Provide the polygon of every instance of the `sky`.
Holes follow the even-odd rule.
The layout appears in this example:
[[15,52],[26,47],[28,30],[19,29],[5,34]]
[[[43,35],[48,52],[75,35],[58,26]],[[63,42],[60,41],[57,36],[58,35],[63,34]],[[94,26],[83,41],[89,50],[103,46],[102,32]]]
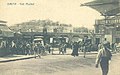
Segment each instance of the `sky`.
[[81,8],[80,4],[81,4],[92,1],[93,0],[0,0],[0,20],[4,20],[7,21],[7,25],[9,26],[13,26],[12,25],[20,23],[25,22],[32,20],[37,20],[41,19],[42,20],[49,19],[55,21],[53,22],[59,21],[59,23],[72,24],[74,28],[75,27],[79,27],[83,26],[88,28],[91,29],[94,27],[95,19],[99,19],[103,17],[100,16],[100,13],[93,9],[85,6],[82,6]]

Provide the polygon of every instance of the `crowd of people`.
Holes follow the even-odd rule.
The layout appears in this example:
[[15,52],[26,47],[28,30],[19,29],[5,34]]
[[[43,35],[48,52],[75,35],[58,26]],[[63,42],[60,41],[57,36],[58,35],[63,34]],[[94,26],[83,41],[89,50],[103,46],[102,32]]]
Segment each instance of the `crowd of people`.
[[[108,43],[109,50],[110,48],[112,52],[115,53],[120,52],[120,43],[114,43],[116,42],[111,43],[105,39],[104,41],[107,41]],[[102,47],[102,43],[99,43],[98,45],[98,49],[99,51]]]
[[10,42],[12,43],[6,44],[3,42],[1,42],[1,46],[0,49],[3,50],[7,51],[9,54],[13,54],[24,55],[35,55],[33,54],[37,55],[35,54],[41,54],[41,52],[44,56],[46,50],[47,51],[49,52],[47,53],[51,53],[51,48],[50,50],[51,46],[48,44],[44,45],[40,42],[34,43],[30,41],[19,41],[17,42],[15,41]]
[[90,52],[91,50],[92,44],[90,39],[88,39],[88,36],[85,36],[83,40],[78,42],[74,42],[72,46],[73,51],[71,55],[74,56],[78,56],[80,54],[77,52],[82,51],[84,53],[84,57],[85,59],[86,52]]
[[[34,42],[31,43],[30,41],[20,41],[18,42],[12,41],[10,45],[9,43],[9,47],[6,47],[10,49],[9,50],[10,54],[17,54],[30,55],[34,55],[32,54],[38,55],[42,53],[43,54],[47,53],[46,52],[50,54],[51,53],[53,53],[54,49],[52,44],[47,44],[47,43],[44,45],[43,46],[40,42],[36,43],[32,43]],[[84,56],[85,59],[86,53],[86,52],[90,52],[93,48],[92,49],[93,45],[94,44],[92,44],[90,39],[88,39],[88,36],[85,36],[83,40],[78,42],[75,42],[71,43],[69,47],[73,50],[72,51],[71,55],[73,56],[77,56],[79,55],[79,51],[83,52]],[[59,54],[63,54],[63,56],[66,52],[67,54],[67,51],[68,43],[62,42],[64,43],[60,42],[59,46],[56,48],[58,48]],[[110,42],[108,42],[109,46],[108,46],[114,53],[119,52],[120,52],[120,44],[118,43],[114,43],[110,44]],[[96,49],[97,51],[101,49],[102,47],[102,43],[100,43],[95,46],[97,46]],[[2,45],[1,48],[5,48],[5,44],[4,42],[0,45]],[[106,40],[107,39],[103,40],[106,41]]]
[[[52,45],[51,44],[47,44],[47,43],[43,45],[41,42],[37,42],[35,43],[28,41],[24,41],[18,42],[12,41],[11,44],[8,44],[9,52],[10,50],[11,54],[18,54],[31,55],[35,55],[35,59],[37,57],[41,58],[41,55],[46,55],[47,53],[51,54],[49,53],[53,53],[54,50]],[[111,52],[115,53],[120,52],[120,43],[114,43],[110,44],[110,42],[105,39],[104,40],[104,41],[98,44],[97,45],[97,50],[98,52],[96,60],[96,68],[98,68],[98,65],[99,63],[102,70],[102,75],[107,75],[109,70],[109,61],[111,60],[112,54]],[[79,56],[79,50],[81,50],[82,51],[84,55],[83,57],[85,58],[86,56],[86,52],[90,52],[91,50],[92,44],[90,40],[89,41],[88,36],[85,36],[83,40],[78,42],[73,42],[71,45],[72,52],[71,55],[75,57],[75,56]],[[60,42],[59,46],[57,47],[60,55],[62,52],[63,56],[66,52],[67,54],[67,45],[64,41],[64,43]],[[1,45],[1,48],[6,48],[4,41]]]

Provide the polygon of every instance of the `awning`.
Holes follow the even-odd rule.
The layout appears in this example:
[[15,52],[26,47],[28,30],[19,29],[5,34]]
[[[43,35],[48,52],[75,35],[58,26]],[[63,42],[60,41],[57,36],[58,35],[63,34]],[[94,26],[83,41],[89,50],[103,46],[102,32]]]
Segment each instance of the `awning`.
[[0,24],[0,26],[6,26],[6,24]]
[[2,34],[1,32],[0,37],[14,37],[14,33],[9,31],[2,31]]
[[99,12],[103,15],[109,16],[113,16],[119,13],[120,13],[119,0],[96,0],[91,2],[90,2],[80,5],[83,6],[88,6],[94,9]]
[[7,23],[7,21],[4,21],[0,20],[0,23]]
[[8,28],[6,24],[0,24],[0,37],[14,37],[14,32],[9,29],[9,26]]
[[120,7],[119,7],[117,8],[116,8],[112,10],[106,12],[105,14],[108,14],[106,15],[111,16],[116,15],[120,13]]

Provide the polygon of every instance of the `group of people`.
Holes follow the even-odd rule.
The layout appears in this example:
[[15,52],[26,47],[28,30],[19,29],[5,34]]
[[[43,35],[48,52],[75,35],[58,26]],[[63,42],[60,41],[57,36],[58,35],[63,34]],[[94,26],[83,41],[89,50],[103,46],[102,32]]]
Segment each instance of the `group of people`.
[[[109,61],[111,60],[112,56],[112,55],[111,51],[115,51],[112,49],[115,47],[111,47],[110,42],[105,39],[100,45],[102,47],[98,48],[98,53],[96,59],[95,67],[98,68],[99,65],[99,63],[102,71],[102,75],[107,75],[109,70]],[[78,42],[74,42],[72,46],[73,51],[71,55],[74,56],[78,56],[79,54],[78,53],[79,43]],[[84,45],[83,43],[84,50],[83,48],[84,58],[86,54],[87,47],[89,43],[86,42],[88,42],[87,37],[84,39]],[[114,44],[114,46],[115,46],[115,45]]]
[[112,51],[115,53],[120,52],[120,43],[112,43],[111,46]]
[[80,42],[75,42],[72,44],[72,48],[73,50],[71,55],[74,56],[78,56],[79,54],[78,55],[79,49],[84,53],[84,59],[86,55],[86,52],[90,52],[91,42],[88,38],[88,36],[85,36],[83,40]]
[[[105,39],[103,42],[98,45],[98,53],[96,59],[95,67],[98,68],[99,63],[102,70],[102,75],[107,75],[109,70],[109,61],[110,61],[112,56],[111,51],[115,52],[119,51],[118,46],[119,48],[118,44],[114,43],[110,44],[110,42]],[[12,52],[17,54],[19,53],[28,55],[33,54],[34,54],[36,59],[37,55],[40,59],[41,58],[41,54],[44,54],[47,50],[49,54],[50,52],[51,54],[52,48],[53,47],[49,44],[41,45],[43,44],[39,42],[35,43],[32,43],[28,42],[18,43],[18,46],[13,40],[11,47],[10,47],[12,51]],[[83,50],[84,57],[85,59],[86,52],[89,51],[88,48],[90,44],[90,42],[87,36],[85,36],[83,40],[82,41],[82,42],[75,42],[72,44],[72,50],[73,50],[71,54],[73,57],[74,55],[74,57],[79,55],[79,54],[78,51],[79,53],[80,43],[81,43],[82,49],[83,47],[82,51]],[[59,45],[59,54],[63,53],[62,54],[66,53],[67,44],[66,43],[62,43],[60,44]],[[4,48],[4,46],[3,46],[0,48]],[[4,45],[4,43],[2,44]]]
[[[34,55],[35,54],[36,55],[45,54],[45,52],[51,53],[51,45],[50,44],[46,44],[44,45],[40,42],[32,43],[29,41],[22,41],[18,43],[17,41],[17,43],[14,41],[12,41],[11,46],[10,44],[9,50],[11,54],[15,54],[28,55]],[[7,46],[7,48],[8,48],[8,47]]]
[[[120,52],[120,43],[111,43],[111,45],[109,41],[108,44],[110,46],[108,46],[111,50],[111,51],[115,53]],[[98,50],[101,49],[102,45],[102,43],[99,43],[98,46]]]
[[42,54],[43,55],[44,55],[46,50],[49,51],[50,54],[50,47],[47,43],[44,47],[39,41],[38,43],[36,43],[33,49],[34,49],[35,58],[38,56],[40,59]]
[[61,43],[60,45],[59,43],[59,54],[61,54],[62,52],[63,56],[66,52],[67,45],[65,43]]

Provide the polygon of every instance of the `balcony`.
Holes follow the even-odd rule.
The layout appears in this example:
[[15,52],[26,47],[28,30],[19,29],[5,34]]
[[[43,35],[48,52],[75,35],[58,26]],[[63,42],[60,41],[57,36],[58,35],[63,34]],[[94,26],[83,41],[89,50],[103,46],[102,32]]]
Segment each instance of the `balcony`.
[[97,20],[95,21],[95,25],[106,25],[104,24],[109,25],[116,25],[120,24],[120,19],[118,18],[119,19],[114,19],[110,18],[112,19],[103,19]]

